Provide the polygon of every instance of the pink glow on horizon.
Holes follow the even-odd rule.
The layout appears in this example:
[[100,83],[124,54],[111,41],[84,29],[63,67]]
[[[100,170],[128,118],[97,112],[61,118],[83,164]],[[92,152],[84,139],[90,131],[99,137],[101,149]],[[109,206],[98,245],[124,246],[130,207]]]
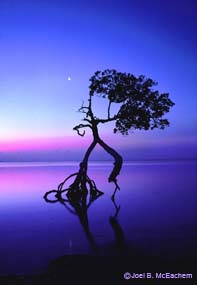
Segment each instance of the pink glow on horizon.
[[[92,137],[90,136],[80,137],[76,135],[71,136],[51,138],[43,138],[21,139],[13,139],[0,141],[0,152],[15,152],[20,151],[24,152],[33,151],[43,151],[66,150],[70,150],[83,149],[88,147],[92,141]],[[148,147],[149,146],[153,146],[157,147],[167,145],[182,144],[186,143],[191,143],[197,141],[192,137],[187,137],[187,139],[182,137],[163,138],[159,138],[145,137],[147,136],[141,137],[132,137],[130,140],[123,137],[114,137],[106,136],[102,139],[109,145],[118,149],[123,148],[127,149]]]
[[19,151],[39,151],[58,150],[70,149],[81,148],[86,147],[91,141],[90,137],[84,138],[79,138],[76,136],[66,136],[68,137],[50,138],[40,138],[17,140],[12,140],[0,142],[0,151],[12,152]]

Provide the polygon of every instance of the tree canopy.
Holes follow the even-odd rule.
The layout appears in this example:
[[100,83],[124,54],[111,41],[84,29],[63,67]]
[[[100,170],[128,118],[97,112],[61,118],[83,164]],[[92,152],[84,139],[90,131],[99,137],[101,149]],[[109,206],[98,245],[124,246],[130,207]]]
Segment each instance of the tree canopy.
[[[89,122],[104,123],[111,121],[115,121],[114,133],[119,132],[124,135],[128,135],[129,130],[136,129],[150,130],[157,128],[163,129],[167,126],[169,126],[169,121],[164,116],[174,104],[169,97],[169,93],[160,93],[154,87],[158,84],[150,78],[146,78],[143,74],[137,77],[132,74],[119,72],[113,69],[111,70],[107,69],[103,71],[97,71],[90,79],[91,83],[89,87],[90,89],[89,94],[90,98],[89,101],[90,103],[93,96],[99,96],[108,100],[108,113],[105,119],[96,118],[93,114],[91,106],[81,108],[86,115],[86,121],[89,116],[91,117]],[[119,103],[120,105],[119,111],[111,118],[110,113],[111,103]],[[90,115],[92,111],[92,118]]]

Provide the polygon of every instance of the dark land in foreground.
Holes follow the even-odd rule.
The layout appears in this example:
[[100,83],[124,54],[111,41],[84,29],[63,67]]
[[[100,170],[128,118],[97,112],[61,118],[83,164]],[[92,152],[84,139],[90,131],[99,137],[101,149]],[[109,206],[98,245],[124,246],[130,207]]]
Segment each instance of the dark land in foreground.
[[[1,276],[0,278],[1,284],[37,285],[52,284],[105,284],[145,284],[151,281],[151,284],[176,284],[177,280],[182,282],[179,284],[191,284],[195,283],[196,277],[196,270],[197,260],[196,256],[188,258],[183,257],[180,259],[171,261],[167,260],[164,260],[157,256],[153,257],[141,256],[124,257],[118,256],[107,256],[103,257],[83,255],[64,255],[50,264],[47,271],[40,275],[28,275],[6,276]],[[171,273],[192,274],[192,279],[188,278],[182,279],[169,279],[155,278],[155,273],[164,273],[168,272]],[[131,278],[127,281],[124,277],[125,272],[134,273],[152,273],[152,279],[142,278],[135,279]]]

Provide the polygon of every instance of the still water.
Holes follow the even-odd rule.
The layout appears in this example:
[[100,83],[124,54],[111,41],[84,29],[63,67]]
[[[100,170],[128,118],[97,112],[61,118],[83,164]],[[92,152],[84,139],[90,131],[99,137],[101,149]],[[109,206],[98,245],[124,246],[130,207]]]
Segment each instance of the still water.
[[1,231],[0,238],[0,275],[31,274],[37,274],[45,271],[50,262],[66,254],[87,254],[110,255],[122,254],[148,256],[157,256],[172,260],[182,256],[190,258],[196,256],[197,224],[197,209],[196,205],[197,199],[197,161],[189,162],[153,162],[125,163],[118,181],[121,189],[116,193],[115,205],[111,199],[114,189],[114,185],[108,183],[107,179],[112,167],[112,163],[92,163],[89,167],[89,175],[95,182],[97,186],[104,194],[92,203],[87,212],[89,234],[79,216],[71,212],[62,203],[46,203],[43,198],[44,193],[52,189],[57,189],[57,185],[67,176],[78,170],[78,164],[74,163],[34,164],[0,164],[0,227]]

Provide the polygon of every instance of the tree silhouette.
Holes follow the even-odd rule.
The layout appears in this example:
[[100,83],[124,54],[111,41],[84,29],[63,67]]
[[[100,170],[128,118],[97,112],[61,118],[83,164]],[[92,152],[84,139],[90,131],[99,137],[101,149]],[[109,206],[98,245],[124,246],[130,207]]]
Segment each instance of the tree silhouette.
[[[114,158],[114,166],[107,181],[115,183],[116,187],[114,194],[119,187],[117,183],[117,177],[121,171],[123,160],[120,154],[108,145],[100,138],[98,129],[99,125],[114,121],[115,125],[113,132],[128,135],[130,130],[152,130],[156,128],[163,129],[169,125],[169,121],[164,116],[174,104],[169,98],[169,93],[159,93],[159,91],[154,89],[157,84],[155,81],[142,75],[136,77],[132,74],[119,72],[113,69],[111,70],[107,69],[103,71],[97,71],[90,79],[88,104],[86,105],[82,104],[79,111],[84,114],[83,122],[73,128],[80,136],[84,136],[86,127],[90,129],[93,136],[93,140],[85,154],[85,155],[80,165],[79,172],[72,175],[75,176],[74,182],[69,186],[69,193],[78,192],[87,194],[88,190],[94,192],[98,191],[95,185],[87,175],[88,163],[89,157],[94,148],[98,144],[108,153]],[[95,96],[99,96],[107,101],[107,111],[105,117],[101,118],[96,117],[92,105],[92,101]],[[111,115],[111,110],[112,104],[116,104],[119,108],[116,114]],[[59,189],[64,186],[61,182]]]

